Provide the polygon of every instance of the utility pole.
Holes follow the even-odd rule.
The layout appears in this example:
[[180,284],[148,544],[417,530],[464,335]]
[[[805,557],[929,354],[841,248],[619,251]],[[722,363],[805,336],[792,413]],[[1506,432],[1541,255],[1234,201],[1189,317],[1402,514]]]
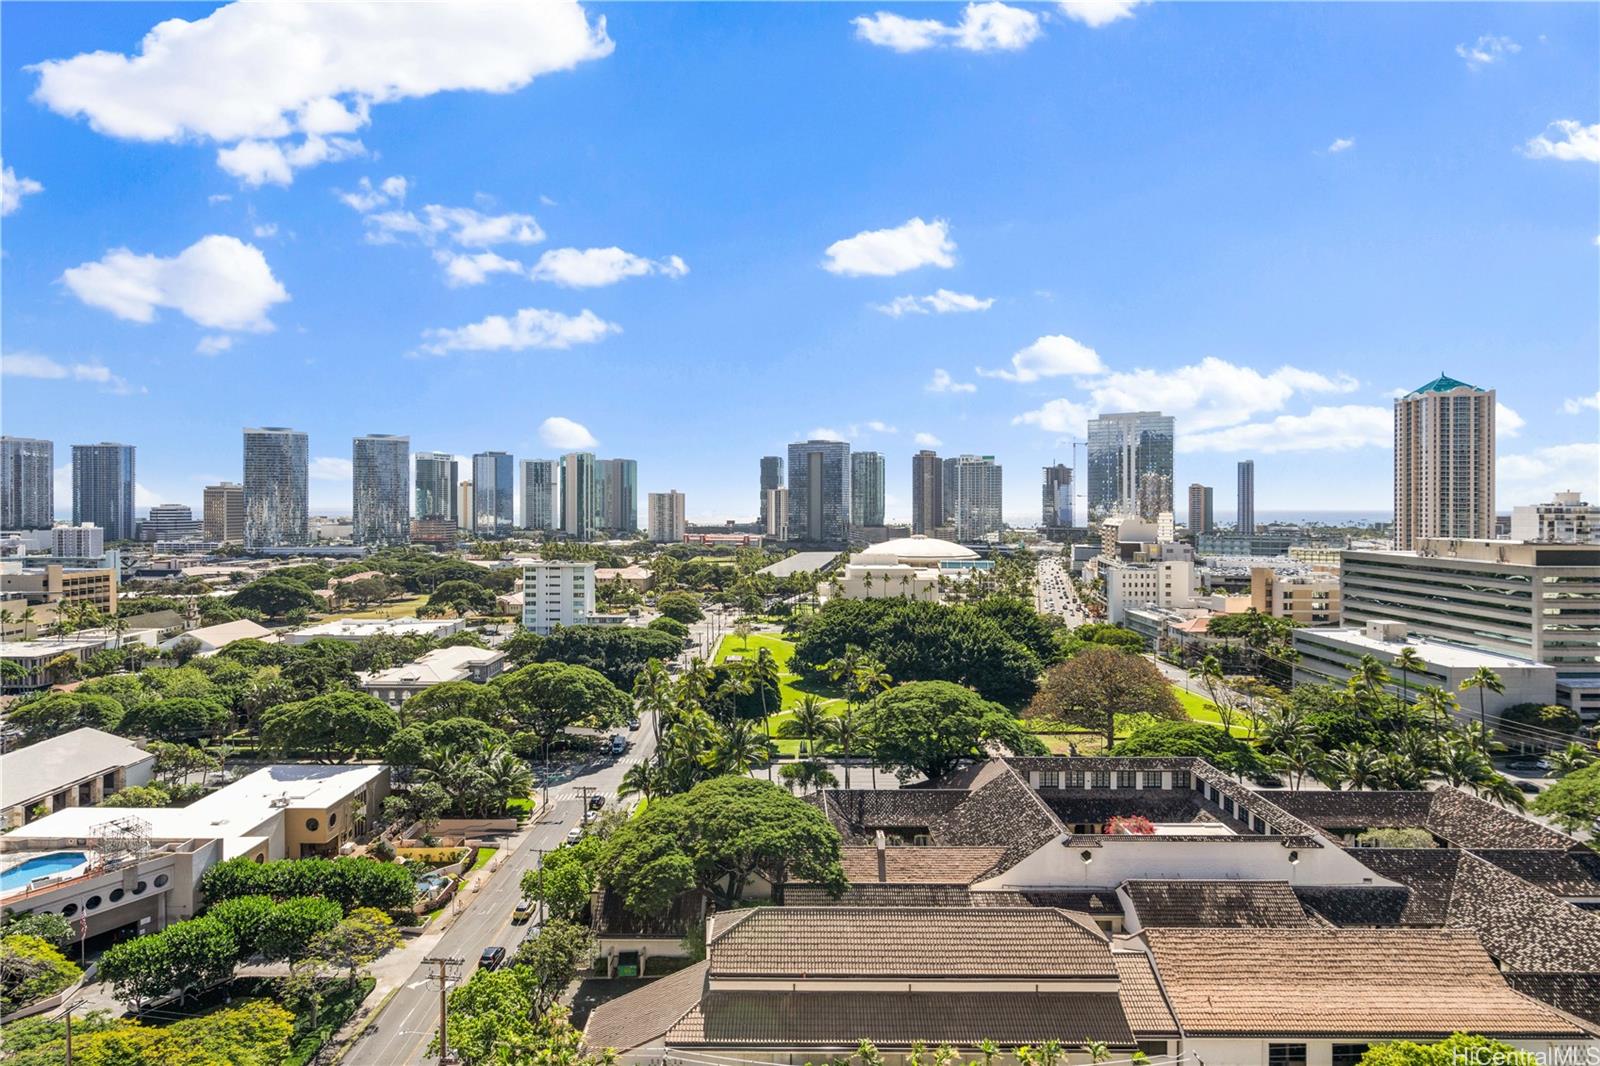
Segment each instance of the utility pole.
[[449,988],[459,976],[460,970],[464,963],[461,958],[429,956],[422,961],[426,965],[435,965],[437,969],[433,979],[437,981],[440,998],[439,1005],[439,1066],[448,1066],[452,1061],[449,1050],[448,1039],[447,1001]]
[[588,810],[588,801],[590,793],[597,790],[592,786],[578,786],[581,796],[582,805],[580,809],[580,827],[582,824],[582,820]]
[[63,1016],[65,1023],[65,1066],[70,1066],[73,1062],[72,1029],[72,1014],[84,1001],[76,1000],[66,1005]]

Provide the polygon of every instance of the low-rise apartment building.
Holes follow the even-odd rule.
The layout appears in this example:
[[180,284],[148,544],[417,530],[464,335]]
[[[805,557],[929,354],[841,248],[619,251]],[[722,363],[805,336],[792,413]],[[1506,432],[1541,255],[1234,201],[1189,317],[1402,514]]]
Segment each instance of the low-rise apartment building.
[[1251,608],[1260,613],[1291,621],[1303,626],[1336,626],[1340,620],[1340,579],[1337,573],[1323,572],[1283,575],[1271,568],[1257,567],[1251,569]]
[[433,685],[456,681],[469,681],[482,684],[501,673],[505,666],[506,654],[501,651],[462,646],[432,650],[412,663],[359,675],[359,688],[397,708],[408,699]]
[[65,808],[94,806],[125,787],[147,784],[151,778],[156,757],[125,738],[91,728],[82,728],[0,755],[0,826],[9,830]]

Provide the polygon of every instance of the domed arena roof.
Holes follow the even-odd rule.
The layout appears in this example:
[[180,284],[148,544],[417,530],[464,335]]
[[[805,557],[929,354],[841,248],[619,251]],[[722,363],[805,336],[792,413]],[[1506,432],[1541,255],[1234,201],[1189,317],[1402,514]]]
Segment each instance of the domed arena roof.
[[978,553],[951,541],[919,535],[889,540],[878,544],[871,545],[851,558],[851,563],[859,564],[899,562],[915,566],[934,566],[944,561],[978,559]]

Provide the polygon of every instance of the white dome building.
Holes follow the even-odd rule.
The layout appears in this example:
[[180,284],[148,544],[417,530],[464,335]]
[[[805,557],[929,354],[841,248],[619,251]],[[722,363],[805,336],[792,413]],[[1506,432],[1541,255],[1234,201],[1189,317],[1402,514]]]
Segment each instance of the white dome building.
[[884,598],[910,598],[938,601],[943,599],[942,577],[946,587],[951,580],[964,580],[976,571],[992,569],[992,561],[984,560],[975,551],[950,541],[918,534],[872,545],[853,556],[843,568],[835,595],[849,599]]

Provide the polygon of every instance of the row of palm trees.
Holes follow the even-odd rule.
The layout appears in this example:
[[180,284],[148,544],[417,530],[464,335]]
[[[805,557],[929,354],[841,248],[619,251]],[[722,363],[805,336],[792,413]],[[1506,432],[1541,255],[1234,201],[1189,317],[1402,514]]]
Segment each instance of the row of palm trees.
[[505,813],[509,800],[528,797],[533,790],[534,779],[528,763],[504,745],[484,742],[474,746],[436,745],[424,750],[416,772],[418,783],[433,783],[443,791],[455,813],[465,817],[483,817]]
[[[650,797],[685,791],[700,780],[725,774],[745,774],[763,766],[772,781],[779,751],[770,725],[777,708],[768,706],[769,693],[780,690],[781,673],[769,649],[759,647],[753,658],[729,665],[719,677],[702,659],[695,658],[681,676],[674,678],[659,661],[651,660],[636,680],[633,692],[641,710],[652,713],[657,742],[655,759],[629,767],[618,793]],[[792,790],[814,791],[837,784],[837,778],[816,756],[826,749],[842,756],[845,787],[850,787],[850,758],[862,750],[865,731],[860,706],[893,684],[880,662],[853,648],[828,664],[824,672],[845,691],[845,708],[837,710],[816,695],[807,694],[778,728],[777,737],[802,741],[802,759],[776,772]],[[761,701],[761,722],[738,716],[737,700],[757,692]]]

